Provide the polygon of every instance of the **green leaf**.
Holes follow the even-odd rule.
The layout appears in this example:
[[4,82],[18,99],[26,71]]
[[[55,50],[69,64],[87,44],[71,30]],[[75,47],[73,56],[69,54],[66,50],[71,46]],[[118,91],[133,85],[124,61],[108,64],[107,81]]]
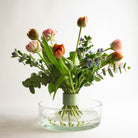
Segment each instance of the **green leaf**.
[[[63,75],[58,78],[56,86],[54,85],[54,87],[52,86],[53,88],[52,89],[54,90],[53,99],[54,100],[58,88],[59,88],[60,85],[65,81],[69,79],[69,76],[68,75]],[[54,87],[55,87],[55,88]]]
[[91,85],[90,83],[85,83],[84,86],[87,87]]
[[19,49],[18,52],[22,57],[23,55],[23,54]]
[[35,94],[35,90],[33,86],[30,86],[29,89],[32,94]]
[[47,64],[51,64],[51,62],[49,61],[47,56],[44,50],[45,49],[42,49],[42,53],[45,60]]
[[126,68],[131,69],[131,67],[129,66]]
[[101,79],[100,78],[95,76],[94,79],[95,81],[99,82]]
[[126,66],[126,61],[123,66],[124,69]]
[[120,75],[122,73],[121,68],[119,65],[119,69]]
[[105,76],[106,75],[106,71],[104,67],[102,70],[103,75]]
[[108,72],[111,77],[113,77],[113,74],[110,68],[108,68]]
[[45,51],[48,58],[51,62],[52,63],[60,70],[60,67],[57,61],[57,60],[53,54],[53,53],[50,47],[47,42],[46,37],[45,39],[44,33],[42,39],[42,40],[44,48]]
[[48,89],[48,90],[50,94],[56,91],[56,86],[54,84],[50,83],[49,82]]
[[97,74],[100,79],[105,79],[99,74]]
[[116,66],[117,65],[113,64],[113,71],[116,72]]
[[30,87],[32,84],[30,80],[30,78],[29,78],[24,81],[22,81],[23,86],[26,87]]
[[[59,65],[62,74],[68,74],[68,72],[67,69],[63,65],[62,61],[61,61],[62,59],[57,59],[58,65]],[[64,62],[64,61],[63,61]],[[65,63],[64,64],[65,64]]]
[[64,81],[69,79],[69,76],[67,75],[62,75],[58,78],[57,82],[56,87],[57,90],[62,83],[63,81],[64,83]]

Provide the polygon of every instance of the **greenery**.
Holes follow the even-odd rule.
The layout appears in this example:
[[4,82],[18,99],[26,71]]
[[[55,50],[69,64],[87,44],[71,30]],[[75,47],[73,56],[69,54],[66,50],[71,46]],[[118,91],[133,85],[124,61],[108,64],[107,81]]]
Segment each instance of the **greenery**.
[[[92,82],[95,81],[101,81],[107,73],[106,73],[107,71],[112,78],[114,72],[115,74],[118,69],[120,73],[122,73],[122,69],[125,69],[125,71],[131,67],[126,67],[126,63],[122,64],[120,64],[117,68],[113,61],[107,53],[103,52],[104,53],[98,52],[93,52],[89,51],[91,47],[94,47],[91,43],[92,38],[89,36],[85,35],[83,41],[82,40],[79,44],[80,47],[76,50],[77,54],[76,60],[78,60],[78,65],[76,66],[73,65],[73,61],[72,60],[74,51],[70,52],[70,56],[68,58],[62,57],[62,59],[65,65],[68,69],[71,74],[74,87],[75,91],[75,93],[79,93],[80,89],[84,86],[89,86],[93,84]],[[32,54],[27,55],[26,53],[23,53],[19,50],[15,49],[13,53],[12,54],[12,58],[16,58],[18,57],[19,62],[24,64],[24,65],[28,64],[31,67],[36,67],[40,69],[41,70],[38,74],[34,73],[31,74],[31,77],[22,82],[23,86],[28,87],[30,91],[33,95],[35,92],[35,88],[41,88],[42,85],[47,86],[48,84],[48,89],[50,94],[52,93],[56,94],[56,93],[59,87],[60,88],[66,93],[73,93],[73,91],[70,84],[65,81],[69,79],[69,77],[68,72],[66,68],[64,68],[61,63],[59,59],[54,58],[50,45],[49,47],[46,41],[45,40],[47,39],[43,39],[43,43],[44,47],[46,45],[45,49],[49,49],[48,54],[49,60],[51,60],[48,65],[50,69],[50,70],[46,69],[45,63],[42,59],[38,59],[36,60],[32,55]],[[61,65],[63,73],[61,73],[59,68],[61,68]],[[99,60],[99,64],[96,63],[96,59]],[[107,69],[104,67],[108,65]]]
[[[91,47],[94,47],[91,43],[91,37],[85,35],[83,40],[79,44],[80,47],[76,50],[77,55],[76,59],[78,63],[77,67],[73,65],[73,61],[72,61],[74,54],[73,56],[74,51],[70,52],[70,56],[68,58],[62,57],[62,60],[68,69],[65,68],[60,60],[55,58],[51,50],[51,47],[47,45],[46,39],[43,39],[43,45],[46,46],[45,48],[48,54],[47,55],[48,59],[50,60],[48,65],[50,69],[46,69],[45,63],[42,59],[38,59],[36,60],[32,55],[32,54],[27,55],[26,53],[23,53],[19,50],[15,49],[15,50],[12,54],[12,58],[18,58],[19,62],[24,64],[25,65],[30,65],[30,67],[35,67],[40,69],[41,71],[38,73],[32,73],[30,78],[28,78],[24,81],[22,82],[23,86],[28,87],[30,91],[33,95],[35,92],[35,88],[41,88],[42,85],[47,86],[48,84],[48,87],[49,93],[55,95],[58,89],[60,88],[66,93],[73,93],[73,91],[70,83],[66,82],[66,80],[69,80],[69,75],[68,71],[70,72],[72,79],[75,91],[75,93],[79,93],[80,89],[84,86],[89,86],[93,84],[93,81],[100,81],[107,75],[107,71],[111,77],[115,76],[113,74],[117,72],[118,69],[121,74],[123,68],[126,72],[126,70],[131,68],[130,67],[126,67],[126,63],[123,64],[123,63],[118,66],[116,66],[116,65],[107,53],[103,52],[104,53],[98,52],[93,52],[89,51]],[[98,60],[99,64],[95,61]],[[104,67],[107,66],[107,68]]]

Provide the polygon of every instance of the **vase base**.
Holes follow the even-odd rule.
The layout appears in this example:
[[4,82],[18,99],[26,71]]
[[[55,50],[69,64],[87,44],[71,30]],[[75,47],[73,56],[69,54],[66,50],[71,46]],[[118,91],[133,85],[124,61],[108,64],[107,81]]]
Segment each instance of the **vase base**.
[[99,123],[92,124],[87,126],[73,127],[66,127],[56,126],[46,125],[42,123],[41,122],[41,126],[45,129],[53,131],[80,131],[92,129],[98,127],[100,125],[100,121]]

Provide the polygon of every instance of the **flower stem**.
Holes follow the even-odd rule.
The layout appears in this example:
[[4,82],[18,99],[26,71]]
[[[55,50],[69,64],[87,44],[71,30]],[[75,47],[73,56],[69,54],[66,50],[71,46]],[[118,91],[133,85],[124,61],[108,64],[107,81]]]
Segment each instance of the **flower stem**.
[[75,53],[73,59],[73,63],[75,63],[75,61],[77,54],[76,52],[78,48],[80,39],[82,27],[80,27],[78,38],[77,42],[76,47]]
[[74,84],[73,83],[72,79],[71,74],[68,68],[63,61],[61,57],[60,60],[62,64],[67,71],[69,76],[71,86],[74,94],[75,94]]
[[50,38],[50,42],[53,48],[53,43],[51,39]]
[[80,27],[78,38],[76,46],[76,51],[78,49],[78,45],[79,45],[80,38],[82,27]]
[[108,48],[103,51],[106,51],[111,50],[111,48]]
[[43,48],[43,44],[38,38],[39,43],[40,43],[42,48]]
[[40,53],[37,51],[36,52],[40,57],[45,64],[49,70],[51,73],[52,71],[47,63]]

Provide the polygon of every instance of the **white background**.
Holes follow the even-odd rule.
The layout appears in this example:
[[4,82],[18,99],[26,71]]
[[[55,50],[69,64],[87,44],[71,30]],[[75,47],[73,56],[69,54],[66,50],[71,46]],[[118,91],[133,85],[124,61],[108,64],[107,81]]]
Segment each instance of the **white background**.
[[[0,138],[23,138],[27,137],[55,138],[71,137],[88,138],[92,137],[97,138],[137,138],[138,136],[138,82],[137,75],[138,77],[138,45],[137,41],[138,37],[138,0],[38,0],[0,0],[0,79]],[[30,94],[29,90],[23,87],[21,82],[31,75],[30,73],[37,70],[21,64],[20,65],[16,59],[11,59],[11,52],[16,48],[26,52],[25,47],[30,41],[26,35],[27,31],[31,28],[36,28],[40,33],[45,29],[52,28],[58,31],[56,37],[57,43],[64,43],[66,50],[66,56],[68,56],[69,51],[74,50],[76,43],[79,29],[76,24],[77,19],[81,16],[88,16],[88,26],[82,30],[82,36],[86,34],[92,36],[94,46],[93,50],[100,48],[108,48],[110,43],[117,38],[121,38],[123,45],[123,51],[124,59],[131,68],[128,72],[123,72],[121,75],[116,73],[114,78],[107,76],[102,82],[96,83],[91,87],[82,89],[81,94],[102,101],[103,105],[103,113],[101,125],[95,129],[81,132],[54,132],[41,129],[38,125],[37,121],[38,113],[37,104],[40,100],[50,98],[46,88],[38,89],[37,90],[35,95]]]

